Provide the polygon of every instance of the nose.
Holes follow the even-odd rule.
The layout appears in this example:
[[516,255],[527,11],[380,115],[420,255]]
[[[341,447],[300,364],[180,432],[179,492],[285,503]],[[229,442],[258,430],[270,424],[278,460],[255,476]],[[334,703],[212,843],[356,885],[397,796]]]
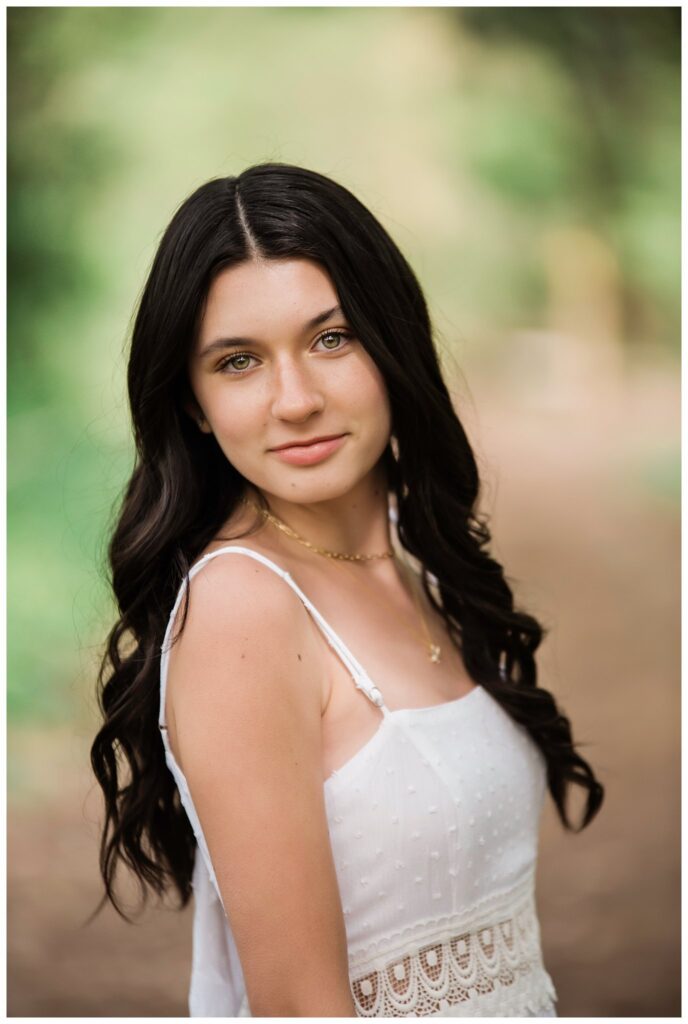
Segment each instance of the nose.
[[275,368],[271,412],[274,418],[294,422],[303,422],[315,412],[322,410],[324,403],[324,395],[313,374],[304,363],[296,359],[289,358]]

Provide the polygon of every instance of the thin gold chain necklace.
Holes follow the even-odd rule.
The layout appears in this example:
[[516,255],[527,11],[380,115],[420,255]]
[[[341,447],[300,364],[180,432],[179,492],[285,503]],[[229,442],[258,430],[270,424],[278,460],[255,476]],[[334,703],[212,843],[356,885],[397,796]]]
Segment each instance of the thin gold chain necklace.
[[[269,522],[292,539],[302,544],[315,553],[334,560],[360,562],[393,558],[402,569],[406,568],[400,559],[396,558],[394,550],[368,555],[355,555],[334,551],[316,546],[300,535],[268,510],[251,503],[256,510]],[[415,587],[411,584],[412,595],[423,628],[424,642],[427,647],[429,660],[434,663],[439,663],[441,659],[441,646],[434,642],[430,633]]]

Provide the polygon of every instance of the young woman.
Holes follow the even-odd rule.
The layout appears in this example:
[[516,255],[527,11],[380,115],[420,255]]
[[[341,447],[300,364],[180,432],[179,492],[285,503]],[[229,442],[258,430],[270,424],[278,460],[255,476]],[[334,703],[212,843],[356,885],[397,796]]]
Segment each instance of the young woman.
[[100,863],[107,897],[118,907],[113,878],[120,859],[159,894],[174,885],[185,906],[194,890],[195,905],[190,1011],[198,1016],[554,1016],[555,989],[543,965],[534,896],[538,822],[547,787],[563,824],[573,830],[564,802],[571,782],[587,791],[582,829],[600,808],[604,790],[573,745],[569,722],[536,679],[535,651],[544,634],[535,618],[516,609],[501,566],[488,554],[489,528],[476,514],[479,483],[474,456],[440,373],[425,301],[412,271],[382,226],[347,190],[319,174],[288,165],[264,164],[202,186],[183,203],[165,232],[142,296],[133,332],[128,380],[137,456],[109,551],[120,617],[109,638],[99,682],[104,722],[92,748],[92,764],[106,800]]

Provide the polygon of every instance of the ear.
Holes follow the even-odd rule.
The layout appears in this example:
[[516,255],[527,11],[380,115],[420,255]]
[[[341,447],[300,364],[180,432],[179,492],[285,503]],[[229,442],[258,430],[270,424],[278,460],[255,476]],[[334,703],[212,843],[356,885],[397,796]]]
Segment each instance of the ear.
[[184,410],[196,424],[201,432],[208,434],[212,434],[212,429],[195,399],[191,398],[184,401]]
[[202,433],[208,434],[212,434],[212,429],[210,425],[201,412],[199,414],[196,421],[198,426]]

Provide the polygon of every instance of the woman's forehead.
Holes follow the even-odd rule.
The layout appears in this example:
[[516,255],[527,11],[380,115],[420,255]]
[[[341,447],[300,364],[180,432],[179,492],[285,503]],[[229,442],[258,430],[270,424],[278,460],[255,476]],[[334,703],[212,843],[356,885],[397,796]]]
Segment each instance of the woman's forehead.
[[275,316],[301,318],[315,315],[328,306],[332,307],[339,302],[334,285],[324,268],[314,261],[304,259],[250,260],[222,271],[213,282],[209,290],[203,323],[213,327],[216,320],[221,320],[223,329],[229,326],[242,332],[242,325],[256,327],[261,321],[272,322]]

